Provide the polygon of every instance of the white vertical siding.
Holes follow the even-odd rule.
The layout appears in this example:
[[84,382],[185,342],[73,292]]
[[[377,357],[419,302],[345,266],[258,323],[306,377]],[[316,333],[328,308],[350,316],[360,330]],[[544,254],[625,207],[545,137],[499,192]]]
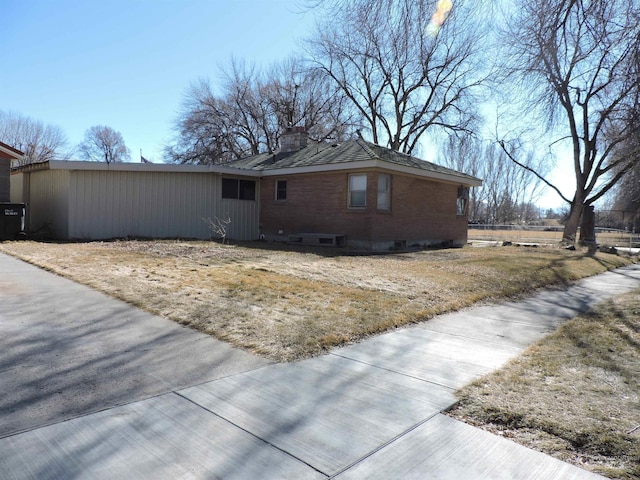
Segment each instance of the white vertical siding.
[[61,170],[43,170],[24,174],[29,176],[26,180],[28,187],[29,218],[28,228],[31,233],[47,227],[56,238],[65,239],[69,238],[69,171]]
[[[221,176],[212,173],[107,171],[99,170],[77,170],[71,172],[69,204],[69,237],[79,239],[97,239],[133,237],[172,238],[178,237],[208,239],[210,232],[203,218],[223,217],[230,216],[232,221],[227,237],[239,240],[255,240],[259,235],[259,201],[226,200],[221,198]],[[255,182],[259,191],[259,181]],[[256,199],[260,198],[257,190]]]
[[25,195],[24,188],[24,180],[27,175],[28,174],[20,173],[10,175],[10,202],[15,203],[23,203],[27,202],[27,200],[24,195]]

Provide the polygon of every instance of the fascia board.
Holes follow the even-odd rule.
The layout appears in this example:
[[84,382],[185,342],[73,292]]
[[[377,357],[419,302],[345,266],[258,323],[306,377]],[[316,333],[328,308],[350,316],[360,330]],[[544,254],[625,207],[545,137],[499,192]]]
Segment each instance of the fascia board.
[[[8,146],[8,144],[5,148],[5,144],[0,144],[0,152],[5,155],[7,155],[6,159],[7,158],[8,158],[12,160],[20,160],[23,156],[22,152],[19,151]],[[6,158],[4,157],[0,157],[1,158]]]
[[282,176],[288,175],[314,173],[323,173],[335,171],[355,170],[376,168],[432,179],[469,186],[482,186],[482,180],[471,178],[429,171],[407,166],[395,164],[379,160],[367,160],[358,162],[336,163],[321,165],[264,170],[262,173],[264,177]]
[[49,169],[54,170],[71,170],[94,171],[148,172],[183,173],[211,173],[224,174],[248,177],[260,177],[260,171],[252,171],[217,165],[193,165],[126,163],[111,163],[83,161],[73,161],[53,160],[49,162]]
[[48,169],[57,170],[113,171],[158,172],[212,173],[222,175],[257,178],[313,173],[323,173],[339,171],[369,169],[376,168],[431,179],[468,186],[482,186],[482,180],[436,172],[429,171],[374,159],[356,162],[335,163],[322,165],[273,169],[259,171],[255,170],[240,169],[222,165],[186,165],[164,164],[113,163],[80,161],[71,161],[55,160],[49,161]]

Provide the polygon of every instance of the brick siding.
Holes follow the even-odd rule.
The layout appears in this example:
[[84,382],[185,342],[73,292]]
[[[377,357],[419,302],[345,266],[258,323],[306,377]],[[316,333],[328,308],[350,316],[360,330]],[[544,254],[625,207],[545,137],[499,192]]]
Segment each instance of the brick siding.
[[[329,233],[346,235],[347,243],[352,246],[375,249],[387,248],[395,243],[426,246],[445,242],[463,246],[467,239],[467,217],[456,215],[456,200],[459,185],[439,182],[385,171],[368,170],[294,175],[263,178],[261,188],[261,232],[269,240],[286,240],[288,236],[297,233]],[[349,173],[367,174],[367,199],[365,208],[347,208]],[[377,211],[377,181],[379,173],[391,174],[391,211]],[[287,201],[275,201],[275,180],[287,180]]]

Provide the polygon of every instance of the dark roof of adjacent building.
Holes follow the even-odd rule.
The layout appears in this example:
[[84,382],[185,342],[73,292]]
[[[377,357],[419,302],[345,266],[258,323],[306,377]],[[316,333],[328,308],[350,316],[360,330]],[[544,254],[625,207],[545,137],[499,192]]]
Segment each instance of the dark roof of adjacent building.
[[359,139],[336,144],[322,143],[313,144],[294,152],[283,153],[261,154],[231,162],[226,166],[241,169],[266,172],[286,170],[291,174],[296,170],[308,170],[314,167],[324,167],[323,172],[332,169],[327,167],[347,167],[358,168],[369,164],[373,161],[380,167],[385,168],[402,167],[406,170],[418,172],[424,172],[425,176],[452,177],[476,185],[481,184],[480,180],[472,176],[387,148]]
[[11,146],[0,141],[0,153],[4,153],[7,157],[0,157],[1,158],[7,158],[14,159],[16,160],[21,158],[24,154],[20,151],[12,147]]

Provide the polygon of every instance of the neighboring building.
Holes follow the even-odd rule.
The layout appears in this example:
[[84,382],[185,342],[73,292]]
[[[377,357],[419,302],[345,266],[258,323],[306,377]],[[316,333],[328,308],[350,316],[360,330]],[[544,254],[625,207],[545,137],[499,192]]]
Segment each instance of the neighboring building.
[[228,166],[244,170],[261,172],[262,178],[260,214],[261,234],[268,240],[307,243],[347,245],[354,248],[372,250],[440,245],[462,246],[467,242],[467,208],[469,187],[482,185],[477,178],[370,143],[361,139],[337,144],[319,144],[307,145],[306,134],[298,129],[293,129],[284,149],[276,154],[264,154],[233,162]]
[[19,160],[23,154],[17,150],[4,143],[0,142],[0,202],[10,202],[10,172],[11,162],[14,160]]
[[209,239],[212,234],[204,219],[231,219],[227,237],[236,240],[253,240],[261,238],[271,241],[346,246],[357,249],[376,250],[440,245],[461,246],[467,242],[467,205],[469,188],[482,184],[477,178],[360,140],[334,144],[308,144],[306,132],[292,127],[282,138],[283,147],[277,154],[261,154],[224,165],[210,166],[53,161],[19,167],[11,175],[12,201],[29,203],[28,230],[32,232],[45,227],[58,239],[100,239],[133,237]]

